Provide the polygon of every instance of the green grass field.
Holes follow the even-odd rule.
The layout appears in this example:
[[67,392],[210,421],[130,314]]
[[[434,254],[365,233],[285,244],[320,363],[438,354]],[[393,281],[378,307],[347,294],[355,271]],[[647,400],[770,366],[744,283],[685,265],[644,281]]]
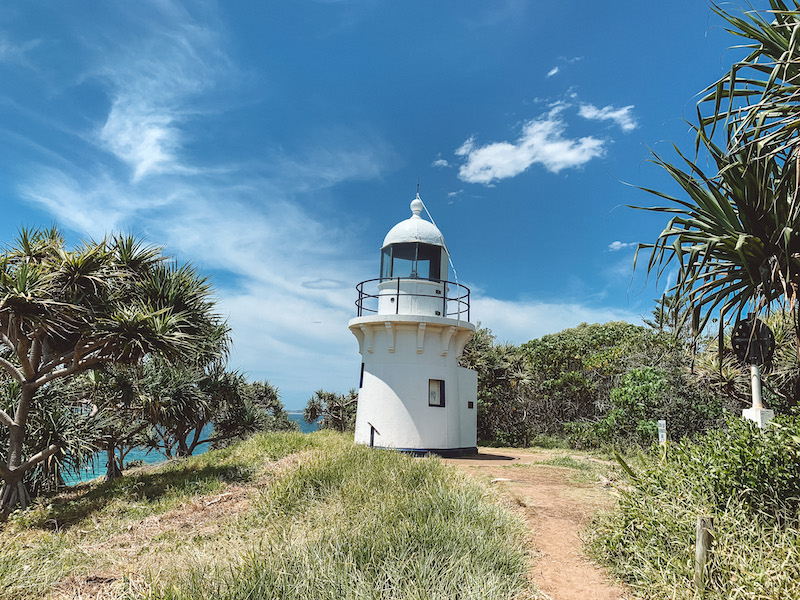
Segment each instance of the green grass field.
[[364,599],[520,599],[536,597],[526,577],[529,566],[522,523],[484,486],[434,458],[416,459],[394,452],[356,447],[342,436],[323,432],[307,435],[294,433],[260,435],[230,448],[130,474],[115,483],[87,483],[39,503],[33,510],[13,515],[0,533],[0,597],[10,599],[79,597],[173,599],[219,598]]

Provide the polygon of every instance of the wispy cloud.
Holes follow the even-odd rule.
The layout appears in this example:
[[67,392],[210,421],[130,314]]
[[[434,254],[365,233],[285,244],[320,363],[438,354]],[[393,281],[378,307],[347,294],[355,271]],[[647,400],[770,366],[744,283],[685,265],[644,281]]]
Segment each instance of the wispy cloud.
[[437,153],[437,158],[432,162],[432,166],[435,167],[448,167],[450,166],[448,161],[442,157],[441,153],[439,153],[438,155]]
[[627,242],[615,241],[608,245],[608,250],[614,252],[622,250],[626,248],[634,247],[638,245],[636,242]]
[[546,77],[549,78],[555,75],[560,71],[560,67],[556,66],[555,66],[547,72]]
[[[235,332],[231,363],[253,377],[268,378],[282,390],[287,404],[300,407],[316,387],[344,391],[357,383],[359,361],[356,341],[345,325],[353,315],[353,283],[372,277],[378,257],[370,255],[362,261],[360,221],[346,218],[324,220],[300,204],[303,197],[324,195],[326,189],[343,182],[379,178],[394,161],[394,150],[379,134],[339,125],[321,126],[297,139],[293,148],[277,148],[265,142],[258,160],[218,164],[210,154],[196,160],[187,130],[202,136],[203,129],[192,125],[227,108],[222,88],[234,90],[238,81],[228,68],[219,33],[199,24],[170,3],[155,2],[149,7],[159,12],[153,23],[135,22],[140,26],[125,43],[93,46],[91,68],[75,77],[102,80],[110,102],[93,115],[98,125],[91,135],[73,133],[83,148],[81,158],[49,157],[49,163],[36,166],[17,188],[20,196],[50,213],[62,227],[97,239],[112,231],[129,230],[165,247],[181,261],[190,260],[205,272],[213,273],[221,310]],[[205,104],[211,96],[220,108]],[[237,101],[233,92],[227,102]]]
[[14,63],[23,64],[27,62],[27,54],[36,47],[40,45],[40,40],[32,40],[19,44],[11,41],[0,31],[0,63]]
[[472,302],[473,322],[478,321],[493,332],[499,342],[522,343],[541,336],[558,332],[564,329],[574,327],[582,323],[602,323],[610,321],[625,321],[641,325],[641,316],[632,312],[619,309],[588,305],[575,302],[552,303],[520,300],[507,300],[477,295]]
[[566,122],[559,115],[566,106],[558,103],[546,114],[524,124],[519,138],[513,142],[495,142],[482,146],[476,144],[474,136],[465,141],[455,152],[457,156],[463,157],[465,161],[459,169],[459,178],[465,182],[491,184],[495,181],[515,176],[525,171],[534,164],[539,164],[552,173],[558,173],[564,169],[579,167],[604,154],[604,141],[591,136],[576,138],[568,138]]
[[598,120],[610,120],[619,126],[623,131],[628,132],[638,128],[638,123],[633,113],[634,106],[630,105],[618,108],[609,105],[602,108],[598,108],[590,104],[581,104],[579,111],[579,115],[587,119]]
[[76,172],[67,173],[59,169],[42,167],[34,170],[34,175],[20,185],[18,191],[21,197],[43,208],[55,217],[59,223],[73,230],[99,239],[109,232],[124,228],[136,214],[154,210],[172,203],[174,191],[162,189],[156,190],[148,188],[132,189],[126,185],[122,185],[109,174],[101,171],[95,174]]
[[183,129],[187,122],[201,114],[202,110],[197,103],[200,94],[220,84],[220,79],[232,77],[235,72],[220,48],[220,41],[216,32],[193,20],[186,14],[169,4],[153,4],[155,14],[147,36],[128,39],[125,44],[112,45],[99,57],[95,75],[108,81],[111,87],[112,104],[105,121],[96,134],[100,144],[131,168],[133,182],[155,174],[192,172],[181,162],[180,151],[184,142]]

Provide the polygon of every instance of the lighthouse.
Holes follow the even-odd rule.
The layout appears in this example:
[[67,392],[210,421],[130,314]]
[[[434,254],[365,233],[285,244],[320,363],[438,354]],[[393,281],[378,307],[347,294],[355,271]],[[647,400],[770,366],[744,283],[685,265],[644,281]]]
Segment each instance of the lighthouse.
[[395,225],[385,237],[381,250],[380,278],[358,283],[357,317],[350,320],[349,327],[357,339],[362,360],[355,433],[355,443],[376,447],[391,448],[416,454],[435,453],[446,457],[476,453],[477,372],[458,366],[458,359],[476,327],[470,323],[469,288],[448,280],[449,254],[442,234],[433,223],[420,216],[424,206],[418,195],[410,204],[411,216]]

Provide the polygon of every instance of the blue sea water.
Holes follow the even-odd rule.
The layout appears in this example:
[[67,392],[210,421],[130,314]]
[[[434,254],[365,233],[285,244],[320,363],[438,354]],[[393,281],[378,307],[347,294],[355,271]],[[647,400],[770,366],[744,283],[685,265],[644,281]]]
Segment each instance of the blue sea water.
[[[106,471],[106,454],[98,453],[95,457],[92,465],[77,474],[65,474],[65,482],[70,485],[104,476]],[[156,451],[145,448],[135,448],[127,455],[125,460],[126,464],[133,461],[142,461],[146,464],[156,464],[167,460],[164,455]],[[310,433],[317,430],[317,424],[305,422],[301,411],[287,413],[290,419],[298,424],[301,433]],[[206,443],[198,446],[194,453],[196,455],[202,454],[208,450],[210,444]],[[203,432],[203,437],[207,437],[211,430],[210,424]]]

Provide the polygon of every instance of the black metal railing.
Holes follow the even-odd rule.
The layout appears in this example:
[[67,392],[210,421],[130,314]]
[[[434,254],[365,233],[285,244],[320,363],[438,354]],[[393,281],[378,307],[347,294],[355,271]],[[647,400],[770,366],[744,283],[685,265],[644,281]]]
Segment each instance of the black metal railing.
[[[470,321],[470,290],[465,286],[451,281],[404,278],[379,278],[363,281],[357,285],[358,297],[355,303],[357,308],[357,315],[360,317],[370,313],[378,314],[378,304],[380,299],[394,299],[395,309],[395,314],[400,314],[400,297],[407,298],[434,298],[442,302],[441,316],[456,319]],[[443,288],[443,294],[410,293],[400,288],[401,281],[412,282],[423,281],[441,284]],[[387,286],[370,294],[365,288],[376,288],[378,283],[394,282],[393,291],[389,292]]]

